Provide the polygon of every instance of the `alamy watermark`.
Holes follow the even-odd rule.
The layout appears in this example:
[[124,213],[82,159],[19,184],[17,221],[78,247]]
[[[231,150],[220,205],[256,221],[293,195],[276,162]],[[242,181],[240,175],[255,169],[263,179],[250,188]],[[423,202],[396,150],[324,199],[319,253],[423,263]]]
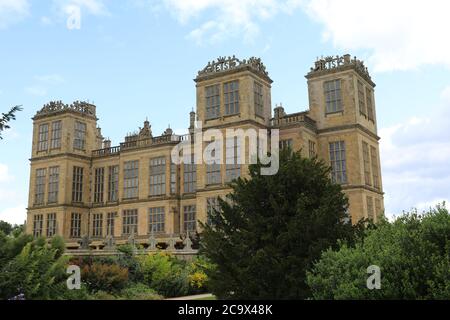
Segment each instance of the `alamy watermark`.
[[[262,165],[260,175],[275,175],[279,169],[279,129],[274,129],[270,130],[249,128],[245,129],[239,128],[236,129],[232,128],[225,129],[225,136],[222,131],[217,129],[209,129],[202,131],[202,122],[197,122],[196,127],[188,139],[182,141],[172,149],[171,156],[174,164],[224,164],[228,165],[243,164],[255,164],[259,161]],[[226,152],[224,157],[224,147]]]
[[381,271],[380,267],[375,265],[372,265],[367,268],[367,272],[370,276],[367,279],[366,285],[369,290],[380,290],[381,288]]

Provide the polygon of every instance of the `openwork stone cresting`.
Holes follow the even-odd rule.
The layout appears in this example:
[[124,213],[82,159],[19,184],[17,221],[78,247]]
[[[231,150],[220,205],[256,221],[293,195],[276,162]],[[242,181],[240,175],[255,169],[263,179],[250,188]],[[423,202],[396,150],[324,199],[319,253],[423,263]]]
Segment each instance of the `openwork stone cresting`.
[[216,60],[210,61],[204,69],[198,72],[198,76],[201,76],[213,73],[217,73],[239,68],[250,67],[255,71],[263,75],[268,77],[269,75],[264,64],[262,62],[260,58],[252,57],[247,60],[240,60],[233,55],[232,57],[220,57]]

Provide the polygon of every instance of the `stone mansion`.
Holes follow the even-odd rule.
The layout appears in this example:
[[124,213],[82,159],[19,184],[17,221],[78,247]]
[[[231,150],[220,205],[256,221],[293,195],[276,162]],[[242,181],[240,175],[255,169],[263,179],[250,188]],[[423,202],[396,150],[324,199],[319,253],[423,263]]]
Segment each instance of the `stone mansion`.
[[[203,130],[214,128],[224,132],[228,128],[279,129],[280,146],[300,150],[305,158],[317,156],[331,165],[331,180],[341,185],[350,202],[349,212],[354,224],[362,218],[377,220],[384,210],[374,90],[375,86],[363,62],[348,55],[318,59],[306,75],[309,98],[308,110],[287,115],[281,105],[276,106],[272,115],[271,89],[272,81],[263,63],[257,57],[242,61],[234,57],[222,57],[210,63],[196,75],[196,112],[190,112],[189,135],[177,135],[169,127],[162,135],[154,136],[147,120],[136,134],[128,135],[120,145],[111,147],[111,141],[105,139],[97,125],[96,105],[77,101],[69,105],[59,101],[46,104],[34,115],[30,182],[26,229],[29,234],[49,237],[62,234],[69,249],[79,249],[83,239],[88,239],[87,248],[102,249],[110,245],[128,243],[130,239],[146,247],[174,247],[199,228],[199,221],[207,222],[207,212],[217,205],[217,197],[224,197],[230,190],[228,183],[237,177],[248,175],[248,164],[175,164],[171,159],[171,150],[181,141],[191,141],[194,133],[196,121],[202,121]],[[225,158],[229,150],[225,148]]]

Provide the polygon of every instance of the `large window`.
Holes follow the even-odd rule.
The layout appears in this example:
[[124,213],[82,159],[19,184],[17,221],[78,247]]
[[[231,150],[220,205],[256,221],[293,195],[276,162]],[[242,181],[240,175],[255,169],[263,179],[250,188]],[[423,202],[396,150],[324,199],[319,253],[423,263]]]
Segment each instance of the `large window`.
[[73,175],[72,196],[72,201],[75,202],[82,202],[83,200],[83,173],[84,169],[81,167],[75,167],[74,165],[73,170]]
[[71,225],[70,234],[71,238],[77,238],[81,237],[81,214],[79,213],[72,213],[71,218]]
[[157,233],[163,233],[165,230],[165,211],[164,207],[160,207],[156,208],[149,208],[149,213],[148,217],[149,229],[148,229],[150,234]]
[[183,207],[184,219],[184,231],[187,232],[192,232],[196,231],[196,206],[194,205],[188,205],[190,206],[185,206]]
[[378,160],[377,151],[375,147],[371,146],[371,150],[370,151],[371,157],[372,169],[373,183],[375,188],[378,189],[380,188],[380,183],[379,176],[378,172],[379,172]]
[[225,111],[225,115],[239,114],[239,82],[237,81],[233,81],[224,84],[224,93]]
[[285,140],[280,140],[279,145],[280,149],[291,149],[292,151],[293,147],[293,140],[291,139],[287,139]]
[[189,155],[190,159],[190,163],[184,163],[184,175],[183,173],[184,181],[184,193],[192,193],[196,191],[196,166],[194,163],[194,155]]
[[218,118],[220,115],[220,86],[218,85],[212,85],[214,86],[209,86],[205,88],[206,104],[206,119],[211,119]]
[[222,180],[221,179],[221,164],[219,163],[215,163],[211,164],[207,164],[206,167],[207,181],[207,185],[221,184]]
[[41,214],[36,214],[38,215],[34,215],[33,226],[33,235],[34,237],[38,237],[42,236],[43,232],[43,215]]
[[138,175],[139,167],[139,161],[137,160],[135,161],[129,161],[124,163],[124,197],[125,199],[136,198],[138,197],[138,189],[139,179]]
[[382,214],[381,201],[380,199],[375,199],[375,215],[376,217]]
[[339,80],[334,80],[332,81],[328,81],[324,83],[325,98],[326,104],[326,113],[328,113],[339,112],[343,110],[342,106],[341,87],[341,81]]
[[94,203],[102,203],[104,199],[104,168],[96,168],[95,170],[95,174],[94,193]]
[[117,201],[118,199],[118,194],[119,174],[119,166],[111,166],[109,167],[108,184],[108,201],[112,202],[113,201]]
[[44,167],[43,169],[38,169],[36,170],[35,191],[35,204],[38,205],[42,205],[44,204],[45,190],[46,170],[47,171]]
[[259,116],[264,117],[264,112],[263,93],[263,87],[260,83],[254,82],[254,100],[255,114]]
[[175,163],[171,162],[170,167],[170,193],[172,194],[176,194],[177,192],[177,187],[178,173],[177,166]]
[[212,225],[211,216],[214,212],[215,211],[219,211],[220,208],[218,199],[217,197],[213,197],[211,198],[207,198],[207,223],[208,225]]
[[74,149],[83,150],[85,149],[86,129],[86,124],[82,122],[76,121],[75,124],[74,144]]
[[367,115],[369,120],[374,121],[374,112],[373,108],[372,91],[368,88],[366,88],[366,92],[367,110]]
[[114,229],[115,223],[114,225],[115,218],[117,213],[115,212],[111,212],[107,213],[107,225],[106,232],[108,236],[114,236]]
[[47,214],[47,237],[53,237],[56,233],[56,213],[51,213]]
[[363,155],[364,171],[365,183],[367,186],[371,186],[372,185],[371,181],[370,164],[369,151],[369,147],[367,143],[365,142],[364,141],[362,145],[363,147]]
[[241,167],[240,163],[241,159],[241,142],[239,138],[234,136],[234,138],[226,140],[226,182],[230,182],[239,177],[241,173]]
[[138,229],[138,211],[137,209],[134,209],[130,210],[124,210],[123,213],[123,229],[122,233],[125,235],[129,235],[133,233],[137,235]]
[[345,141],[338,141],[336,142],[329,143],[330,160],[332,171],[331,176],[333,183],[342,184],[347,183],[346,164],[346,156]]
[[365,94],[364,87],[362,82],[358,80],[358,98],[359,110],[361,115],[366,116],[366,107]]
[[150,160],[150,196],[156,196],[165,195],[166,191],[166,161],[165,157],[155,158]]
[[58,201],[59,178],[59,167],[50,167],[49,170],[49,182],[48,199],[48,203],[57,203]]
[[314,141],[309,140],[309,157],[312,158],[316,156],[315,143]]
[[48,141],[49,129],[49,125],[47,124],[43,124],[39,126],[38,141],[38,151],[43,151],[48,150]]
[[366,199],[367,203],[368,219],[373,220],[374,218],[374,209],[373,198],[369,196],[367,196]]
[[61,136],[62,122],[60,121],[54,121],[56,122],[52,122],[51,142],[51,149],[56,149],[61,147]]
[[102,237],[103,233],[103,215],[102,213],[93,214],[92,237]]

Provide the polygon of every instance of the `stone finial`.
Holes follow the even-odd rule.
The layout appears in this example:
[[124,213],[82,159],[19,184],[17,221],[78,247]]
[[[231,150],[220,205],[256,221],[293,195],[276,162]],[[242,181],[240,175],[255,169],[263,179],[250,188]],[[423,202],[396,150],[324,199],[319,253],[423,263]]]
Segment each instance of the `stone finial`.
[[89,246],[91,242],[91,240],[90,240],[88,235],[84,235],[86,236],[83,236],[81,240],[77,242],[80,244],[80,249],[83,250],[88,250],[89,248]]
[[109,250],[114,250],[115,248],[115,241],[113,236],[109,235],[105,238],[104,245],[105,245],[104,249]]

